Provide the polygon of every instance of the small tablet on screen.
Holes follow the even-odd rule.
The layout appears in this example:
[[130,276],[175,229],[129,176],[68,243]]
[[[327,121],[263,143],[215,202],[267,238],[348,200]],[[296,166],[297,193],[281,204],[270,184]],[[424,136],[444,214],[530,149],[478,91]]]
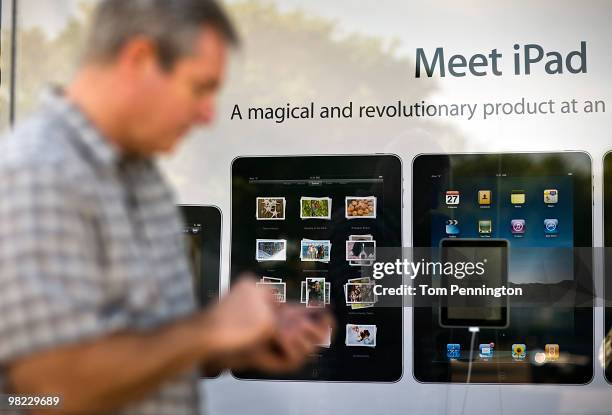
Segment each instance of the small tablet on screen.
[[[504,328],[509,324],[508,297],[504,290],[508,282],[508,241],[500,239],[443,239],[440,244],[443,264],[452,264],[454,269],[461,270],[461,273],[442,278],[442,285],[448,294],[440,298],[440,324],[444,327],[455,327]],[[465,268],[482,272],[475,272],[465,275]]]

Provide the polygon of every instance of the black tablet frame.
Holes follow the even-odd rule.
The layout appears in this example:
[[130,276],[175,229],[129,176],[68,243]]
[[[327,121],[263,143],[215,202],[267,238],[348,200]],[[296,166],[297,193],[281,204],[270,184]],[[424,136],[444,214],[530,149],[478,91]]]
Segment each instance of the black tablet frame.
[[[603,233],[604,282],[604,332],[604,345],[605,345],[608,334],[612,328],[612,307],[608,303],[612,297],[612,251],[612,212],[612,203],[605,202],[612,200],[612,151],[608,151],[604,156],[603,161],[603,180],[602,184],[603,190]],[[612,364],[604,350],[604,377],[609,384],[612,384]]]
[[202,226],[203,230],[202,237],[202,262],[206,265],[202,267],[202,274],[198,277],[202,282],[201,286],[202,288],[196,295],[199,307],[203,308],[216,303],[219,299],[220,291],[222,218],[222,212],[217,206],[192,205],[179,205],[186,226],[194,224],[198,224]]
[[[499,172],[506,172],[519,174],[536,165],[536,170],[551,176],[556,172],[563,174],[569,170],[574,170],[574,248],[586,248],[576,255],[574,276],[582,295],[579,307],[574,307],[575,329],[575,336],[584,340],[579,346],[586,356],[590,356],[590,363],[583,365],[544,365],[531,368],[531,382],[518,382],[507,380],[503,368],[499,367],[496,374],[479,383],[539,383],[562,384],[588,384],[593,376],[593,326],[594,322],[593,309],[592,243],[593,238],[592,195],[592,160],[586,152],[570,151],[550,153],[476,153],[454,154],[424,154],[414,157],[412,167],[412,238],[414,247],[430,248],[430,200],[422,196],[425,190],[420,187],[430,182],[431,175],[442,171],[449,172],[456,165],[469,166],[470,174],[493,175]],[[465,382],[467,370],[463,373],[453,373],[451,378],[450,363],[432,362],[427,359],[417,358],[430,350],[429,346],[433,347],[433,329],[429,322],[433,319],[431,306],[423,306],[416,297],[413,312],[413,375],[418,382],[428,383]]]
[[[390,237],[386,240],[386,246],[397,248],[402,247],[402,162],[398,156],[386,154],[369,155],[306,155],[237,157],[232,164],[232,194],[230,284],[235,282],[242,272],[258,270],[258,265],[255,259],[244,261],[238,259],[237,251],[248,249],[256,244],[243,234],[244,230],[253,224],[255,213],[251,206],[255,206],[256,192],[247,186],[249,179],[315,180],[329,178],[365,178],[382,176],[384,180],[384,227],[388,229]],[[320,381],[329,382],[395,382],[400,380],[403,374],[403,309],[399,307],[374,307],[375,318],[387,319],[388,324],[396,326],[396,330],[385,332],[389,347],[385,354],[379,352],[371,364],[382,361],[386,362],[380,370],[368,370],[367,363],[364,370],[354,370],[346,367],[343,360],[333,357],[339,348],[344,346],[344,327],[341,323],[336,328],[330,349],[321,349],[313,361],[296,373],[284,375],[268,375],[258,372],[231,372],[237,378],[243,380]],[[342,284],[346,281],[332,281],[332,304],[327,308],[334,313],[347,313],[343,300]],[[335,214],[340,202],[334,199],[332,207]],[[288,301],[296,301],[288,293]],[[363,219],[352,219],[347,222],[358,221]],[[364,324],[375,324],[365,320]],[[379,341],[383,334],[378,333]]]

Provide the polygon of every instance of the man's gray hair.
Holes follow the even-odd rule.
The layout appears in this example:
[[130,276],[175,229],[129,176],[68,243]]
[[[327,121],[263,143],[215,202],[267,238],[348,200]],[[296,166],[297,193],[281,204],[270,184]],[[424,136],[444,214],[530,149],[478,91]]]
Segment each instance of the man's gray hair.
[[125,43],[137,36],[149,37],[156,45],[160,63],[166,69],[170,69],[177,59],[193,52],[197,36],[205,26],[212,27],[231,45],[238,45],[238,36],[229,18],[219,4],[214,0],[102,0],[96,9],[85,52],[85,61],[109,61],[116,57]]

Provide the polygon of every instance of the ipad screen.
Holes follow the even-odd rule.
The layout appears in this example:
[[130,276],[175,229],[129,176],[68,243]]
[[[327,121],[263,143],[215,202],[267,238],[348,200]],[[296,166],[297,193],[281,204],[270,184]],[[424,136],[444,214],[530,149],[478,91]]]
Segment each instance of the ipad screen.
[[[420,354],[420,363],[415,363],[415,373],[427,381],[464,381],[468,364],[477,368],[472,381],[481,382],[520,383],[527,382],[578,383],[587,381],[592,373],[592,309],[584,292],[592,281],[589,265],[575,252],[575,247],[591,246],[591,202],[590,159],[581,153],[563,154],[525,154],[422,156],[415,161],[415,180],[413,192],[415,245],[437,247],[441,241],[449,239],[503,240],[508,242],[508,265],[507,288],[521,289],[521,294],[509,297],[508,327],[501,329],[480,328],[474,350],[470,350],[470,334],[467,329],[442,327],[438,314],[440,309],[424,298],[417,299],[415,311],[415,352]],[[480,354],[480,345],[485,345],[490,353]]]
[[[392,381],[400,378],[402,367],[402,309],[376,307],[376,300],[372,292],[371,270],[379,247],[401,246],[401,163],[393,156],[330,156],[281,158],[271,157],[238,159],[234,164],[232,203],[232,281],[243,271],[255,272],[260,287],[273,289],[279,302],[294,301],[305,307],[323,307],[333,313],[337,321],[336,328],[314,356],[311,365],[299,372],[283,378],[292,379],[359,381]],[[268,378],[259,373],[239,373],[240,378]]]

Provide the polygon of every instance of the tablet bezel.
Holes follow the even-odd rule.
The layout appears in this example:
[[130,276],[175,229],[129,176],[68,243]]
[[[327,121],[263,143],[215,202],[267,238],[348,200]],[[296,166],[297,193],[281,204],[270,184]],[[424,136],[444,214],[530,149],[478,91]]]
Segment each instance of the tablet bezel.
[[[233,196],[236,184],[251,177],[260,177],[262,171],[279,171],[277,175],[266,175],[266,178],[299,179],[320,177],[373,177],[380,174],[385,180],[385,206],[393,206],[394,216],[398,222],[393,224],[396,233],[389,243],[396,248],[402,246],[402,212],[403,208],[402,201],[402,160],[395,154],[375,154],[373,155],[299,155],[277,156],[247,156],[235,158],[232,163],[232,204],[230,267],[230,284],[242,271],[249,271],[235,266],[232,254],[237,235],[235,216],[240,202]],[[380,378],[369,378],[366,374],[359,378],[345,376],[341,373],[332,370],[334,376],[323,376],[316,366],[310,365],[295,374],[285,375],[266,375],[254,372],[231,372],[234,377],[241,380],[306,381],[333,382],[369,382],[392,383],[399,381],[403,375],[403,310],[398,307],[397,312],[399,333],[398,342],[394,344],[398,360],[392,364],[388,377]],[[344,330],[343,326],[337,329]]]
[[[424,192],[418,183],[429,183],[428,177],[445,169],[447,170],[460,159],[464,165],[468,161],[473,164],[472,174],[493,175],[500,171],[520,173],[530,163],[545,163],[548,168],[556,167],[561,175],[572,166],[574,171],[574,246],[591,248],[593,236],[592,215],[592,164],[590,156],[584,152],[563,152],[543,153],[476,153],[442,154],[422,154],[414,157],[412,167],[412,240],[415,247],[430,247],[429,201],[414,196]],[[591,365],[564,365],[563,370],[553,365],[532,366],[532,380],[518,383],[583,384],[589,383],[593,376],[593,327],[594,321],[591,295],[591,306],[574,307],[575,331],[577,337],[583,338],[586,342],[579,345],[585,354],[591,357]],[[423,351],[417,342],[417,338],[429,338],[433,335],[431,327],[418,322],[431,320],[431,308],[421,307],[415,302],[413,313],[413,375],[416,380],[424,383],[461,382],[456,379],[464,379],[454,372],[452,380],[448,362],[444,363],[433,362],[417,358]],[[582,256],[575,262],[575,280],[581,287],[585,287],[592,294],[593,290],[592,267],[592,257],[585,258],[584,251]],[[497,373],[489,379],[478,383],[517,383],[504,380],[503,370],[499,369]],[[572,368],[572,373],[567,375],[567,367]],[[495,170],[486,170],[491,166],[495,166]],[[547,175],[554,175],[554,172],[546,171]]]
[[[612,251],[612,235],[612,205],[605,201],[612,199],[612,151],[608,151],[603,158],[603,180],[602,184],[603,202],[603,207],[602,211],[603,219],[604,273],[604,326],[603,337],[604,348],[608,333],[612,327],[612,306],[607,305],[612,297]],[[608,364],[608,359],[604,350],[604,377],[609,384],[612,384],[612,364]]]
[[222,212],[218,207],[209,205],[179,205],[183,219],[186,224],[201,224],[204,231],[202,234],[202,260],[205,265],[202,269],[202,275],[198,277],[202,280],[200,292],[195,293],[199,308],[204,308],[217,302],[220,296],[221,254],[222,218]]

